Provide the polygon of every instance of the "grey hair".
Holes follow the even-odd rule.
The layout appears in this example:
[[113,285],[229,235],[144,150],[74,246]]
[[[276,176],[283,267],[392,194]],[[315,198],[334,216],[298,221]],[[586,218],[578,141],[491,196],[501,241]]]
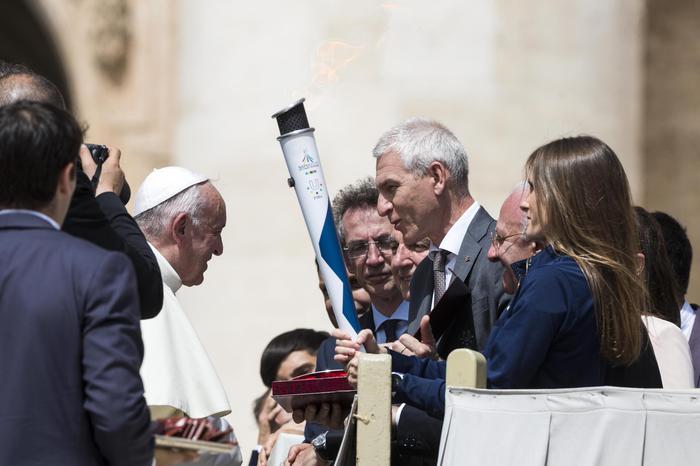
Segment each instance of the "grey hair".
[[373,149],[373,157],[378,158],[393,151],[399,155],[407,170],[419,177],[425,176],[432,161],[439,161],[448,169],[454,180],[452,191],[458,195],[465,196],[469,194],[468,181],[468,159],[467,154],[463,146],[453,133],[443,125],[436,121],[422,118],[412,118],[392,128],[383,134]]
[[341,243],[344,244],[345,240],[345,233],[342,222],[343,215],[349,210],[354,208],[367,209],[376,209],[379,194],[373,177],[368,176],[342,188],[335,196],[332,204],[334,217]]
[[149,241],[157,240],[166,230],[168,225],[174,217],[181,213],[186,213],[195,227],[199,226],[202,222],[201,213],[206,200],[202,193],[202,187],[210,182],[206,181],[187,188],[174,196],[134,217],[135,220]]

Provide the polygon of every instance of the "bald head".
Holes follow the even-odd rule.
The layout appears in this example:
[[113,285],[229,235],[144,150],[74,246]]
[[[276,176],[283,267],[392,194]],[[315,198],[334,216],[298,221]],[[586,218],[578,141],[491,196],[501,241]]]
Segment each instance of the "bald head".
[[21,71],[19,72],[6,74],[0,78],[0,106],[23,100],[50,104],[58,108],[66,110],[66,106],[63,97],[57,87],[47,79],[42,76],[30,71]]
[[502,263],[504,267],[503,282],[504,290],[510,294],[514,293],[517,286],[517,280],[510,266],[515,262],[529,258],[537,251],[538,247],[536,243],[527,240],[524,233],[527,226],[527,218],[525,212],[520,209],[520,203],[528,193],[528,189],[526,183],[519,183],[505,200],[501,208],[496,226],[493,240],[488,252],[488,259],[494,262],[498,261]]
[[510,232],[524,232],[527,225],[527,215],[520,207],[521,201],[525,198],[528,193],[528,188],[526,182],[519,182],[513,189],[511,193],[504,202],[499,213],[498,219],[499,223],[503,222],[504,227]]

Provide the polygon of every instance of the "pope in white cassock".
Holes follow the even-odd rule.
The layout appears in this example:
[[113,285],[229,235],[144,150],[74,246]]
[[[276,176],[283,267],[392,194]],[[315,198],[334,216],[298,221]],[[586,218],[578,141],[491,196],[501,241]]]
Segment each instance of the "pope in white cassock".
[[[176,293],[181,286],[196,286],[203,282],[207,263],[212,257],[223,253],[222,231],[226,222],[226,209],[224,200],[208,178],[180,167],[166,167],[154,171],[146,177],[135,198],[134,217],[152,248],[158,261],[164,286],[164,307],[155,318],[141,321],[145,354],[141,370],[146,400],[155,418],[184,414],[192,418],[219,417],[229,414],[231,410],[224,388],[200,340],[176,297]],[[225,422],[221,418],[218,428]]]

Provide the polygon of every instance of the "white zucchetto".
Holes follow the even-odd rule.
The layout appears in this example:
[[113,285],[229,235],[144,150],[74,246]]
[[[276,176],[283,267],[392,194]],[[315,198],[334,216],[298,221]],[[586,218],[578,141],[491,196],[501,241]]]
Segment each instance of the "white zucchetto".
[[210,178],[181,167],[170,166],[159,169],[155,169],[145,178],[138,191],[135,198],[133,216],[136,216],[158,205],[190,187],[200,183],[206,182]]

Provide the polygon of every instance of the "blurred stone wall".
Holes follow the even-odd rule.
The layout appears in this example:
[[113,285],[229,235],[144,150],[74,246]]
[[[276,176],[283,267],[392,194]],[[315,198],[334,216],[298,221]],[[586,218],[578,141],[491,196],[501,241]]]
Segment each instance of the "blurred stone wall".
[[672,2],[649,0],[648,4],[645,67],[645,91],[644,128],[645,206],[650,209],[664,211],[672,215],[686,228],[695,251],[688,294],[689,301],[697,303],[700,299],[700,2],[693,0],[679,0]]
[[132,187],[136,188],[151,169],[167,163],[172,154],[173,132],[177,117],[177,44],[176,5],[168,0],[151,0],[144,2],[132,0],[31,0],[32,4],[50,29],[54,31],[56,43],[63,57],[78,118],[88,126],[86,141],[118,146],[122,151],[122,163]]

